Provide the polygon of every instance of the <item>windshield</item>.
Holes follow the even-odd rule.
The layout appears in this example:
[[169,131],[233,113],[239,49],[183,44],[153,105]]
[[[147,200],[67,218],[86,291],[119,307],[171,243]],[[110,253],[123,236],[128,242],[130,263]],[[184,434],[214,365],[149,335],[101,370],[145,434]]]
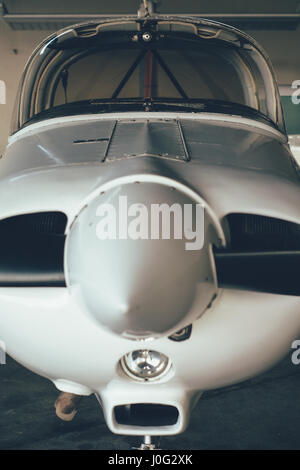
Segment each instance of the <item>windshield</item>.
[[[216,47],[211,50],[206,48],[182,49],[150,48],[152,49],[126,48],[120,46],[117,54],[114,50],[97,51],[87,55],[83,54],[75,60],[73,64],[63,70],[57,87],[44,105],[45,108],[62,104],[91,99],[140,98],[173,98],[177,100],[196,99],[207,99],[222,100],[250,106],[265,112],[265,105],[262,98],[260,103],[253,94],[253,100],[243,88],[238,69],[234,66],[235,52],[225,50],[221,47]],[[63,79],[68,74],[66,86]]]
[[128,31],[124,30],[105,31],[100,34],[79,35],[74,28],[54,37],[34,54],[34,58],[27,64],[19,99],[18,116],[15,120],[14,131],[33,118],[44,119],[48,117],[85,113],[108,112],[121,106],[121,110],[162,110],[175,105],[185,110],[242,114],[274,122],[278,121],[278,112],[276,105],[275,88],[272,88],[273,98],[268,95],[266,88],[266,64],[259,64],[257,52],[252,47],[241,47],[240,42],[220,41],[217,33],[207,40],[207,36],[194,37],[182,31],[174,33],[170,28],[163,33],[153,32]]

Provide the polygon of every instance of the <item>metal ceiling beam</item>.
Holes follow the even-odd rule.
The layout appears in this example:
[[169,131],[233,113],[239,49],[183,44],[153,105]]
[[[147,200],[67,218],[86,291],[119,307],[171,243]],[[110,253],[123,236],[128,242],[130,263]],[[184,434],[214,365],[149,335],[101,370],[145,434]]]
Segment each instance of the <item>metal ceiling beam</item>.
[[[92,20],[100,20],[104,18],[111,17],[129,16],[131,15],[113,14],[46,14],[10,14],[7,10],[3,2],[0,5],[0,19],[13,29],[54,29],[76,23]],[[292,13],[268,13],[264,14],[260,13],[218,13],[180,14],[180,16],[187,17],[193,17],[191,16],[201,17],[227,23],[252,29],[296,29],[300,21],[300,12]],[[176,13],[170,13],[170,16],[176,15]]]
[[[242,20],[251,20],[255,21],[260,20],[275,20],[279,21],[300,20],[300,13],[263,13],[265,14],[257,13],[209,13],[197,14],[193,13],[189,14],[188,13],[182,14],[174,13],[170,13],[169,16],[174,16],[178,15],[184,17],[202,17],[210,19],[217,19]],[[8,22],[17,21],[44,21],[42,20],[51,21],[70,21],[84,19],[82,20],[93,19],[100,19],[109,17],[132,16],[128,14],[122,15],[121,13],[117,14],[45,14],[12,14],[6,13],[4,8],[3,19]],[[4,5],[0,3],[0,8]],[[165,14],[161,15],[165,17]]]

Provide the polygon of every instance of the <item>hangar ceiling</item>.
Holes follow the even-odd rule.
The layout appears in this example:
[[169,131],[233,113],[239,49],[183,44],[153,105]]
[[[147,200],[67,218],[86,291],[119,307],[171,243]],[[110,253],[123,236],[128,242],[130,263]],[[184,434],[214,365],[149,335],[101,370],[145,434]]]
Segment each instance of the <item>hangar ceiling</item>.
[[[225,22],[244,29],[255,30],[295,30],[300,22],[300,0],[263,0],[253,0],[249,2],[243,2],[236,0],[216,0],[212,1],[206,0],[201,1],[189,0],[154,0],[157,13],[183,14],[188,16],[193,14]],[[109,2],[105,2],[98,0],[64,0],[51,0],[51,2],[42,2],[38,0],[6,0],[0,3],[0,18],[11,30],[56,30],[70,24],[95,18],[100,18],[104,16],[134,14],[136,13],[140,4],[140,0],[113,0]]]

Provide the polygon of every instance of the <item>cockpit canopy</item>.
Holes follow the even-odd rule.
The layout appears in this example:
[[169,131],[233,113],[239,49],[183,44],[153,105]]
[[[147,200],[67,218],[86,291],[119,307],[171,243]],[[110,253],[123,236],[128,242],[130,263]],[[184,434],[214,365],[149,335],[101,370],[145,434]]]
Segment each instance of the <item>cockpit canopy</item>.
[[26,66],[21,82],[13,118],[12,132],[16,132],[27,123],[59,116],[122,111],[173,111],[221,113],[239,115],[267,122],[285,132],[277,87],[269,60],[253,39],[231,27],[205,20],[165,17],[160,15],[146,19],[132,18],[108,20],[101,23],[88,23],[67,28],[47,38],[33,53]]

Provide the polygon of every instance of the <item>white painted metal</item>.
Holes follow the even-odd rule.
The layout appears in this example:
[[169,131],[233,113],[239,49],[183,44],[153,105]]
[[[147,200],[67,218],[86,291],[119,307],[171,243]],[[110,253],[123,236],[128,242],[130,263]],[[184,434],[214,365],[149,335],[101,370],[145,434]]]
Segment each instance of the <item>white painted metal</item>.
[[258,121],[241,116],[227,115],[229,114],[198,113],[190,114],[192,113],[164,112],[124,112],[120,113],[105,113],[96,116],[90,115],[80,115],[68,117],[61,117],[40,121],[29,125],[9,137],[8,141],[8,145],[10,145],[23,137],[37,134],[41,130],[66,123],[79,122],[115,120],[121,120],[136,119],[141,120],[154,118],[155,119],[183,119],[200,121],[203,120],[222,122],[225,126],[230,123],[237,124],[238,128],[249,127],[264,131],[285,142],[287,139],[283,133],[271,126]]
[[[194,325],[191,340],[180,343],[170,341],[166,337],[149,341],[133,341],[119,337],[105,329],[84,314],[66,288],[0,288],[0,314],[1,334],[5,341],[8,353],[19,362],[35,372],[52,380],[60,390],[81,394],[97,393],[101,400],[109,427],[113,432],[129,434],[145,434],[145,429],[123,428],[114,421],[112,410],[116,404],[144,402],[174,404],[179,410],[181,419],[174,428],[149,430],[149,434],[169,434],[183,431],[187,423],[190,410],[197,396],[195,390],[203,391],[231,384],[248,378],[270,367],[288,351],[292,342],[300,332],[300,299],[296,297],[230,290],[224,290],[217,300]],[[130,380],[119,368],[119,360],[127,352],[145,347],[145,345],[170,357],[176,373],[167,380],[144,384]]]
[[[169,335],[191,323],[201,315],[217,294],[217,283],[210,249],[211,245],[226,244],[222,228],[212,211],[201,197],[189,188],[172,179],[155,175],[134,174],[123,178],[118,178],[100,186],[94,194],[84,201],[66,239],[65,258],[66,281],[72,295],[76,298],[84,311],[105,327],[123,336],[142,337]],[[109,239],[99,241],[95,233],[98,221],[97,208],[108,202],[118,208],[119,196],[126,197],[128,204],[142,203],[146,209],[152,204],[179,204],[183,207],[187,204],[198,204],[205,209],[205,222],[203,235],[204,247],[195,251],[185,249],[186,239],[166,240]],[[171,296],[171,287],[176,285],[176,289]]]

